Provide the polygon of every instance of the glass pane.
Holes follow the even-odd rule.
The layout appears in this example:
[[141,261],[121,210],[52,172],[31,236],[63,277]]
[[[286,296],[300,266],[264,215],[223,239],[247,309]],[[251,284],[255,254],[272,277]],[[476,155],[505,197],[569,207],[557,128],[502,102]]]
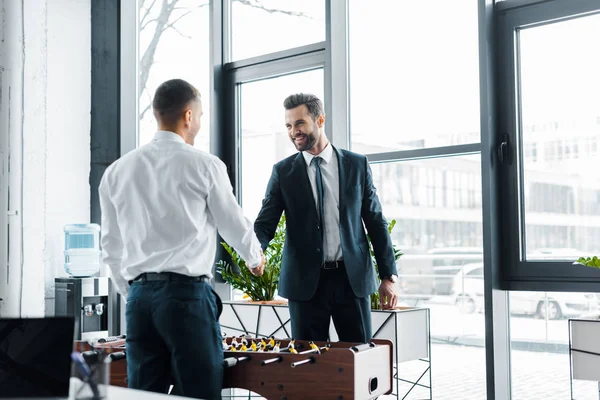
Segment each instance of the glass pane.
[[365,154],[386,151],[426,148],[480,142],[479,109],[478,2],[461,0],[449,1],[380,0],[376,2],[361,0],[349,0],[350,26],[349,30],[350,42],[351,144],[353,151]]
[[600,176],[598,169],[600,130],[600,52],[594,51],[600,43],[600,15],[596,15],[522,30],[520,34],[520,56],[522,131],[522,163],[524,208],[522,212],[526,227],[525,237],[526,259],[575,259],[584,254],[600,253]]
[[209,21],[210,13],[208,1],[186,0],[177,0],[177,7],[171,6],[173,2],[146,0],[138,0],[140,8],[139,13],[139,133],[139,146],[151,141],[157,129],[151,106],[152,98],[157,87],[163,82],[170,79],[181,78],[194,85],[201,93],[204,114],[202,118],[201,130],[196,138],[195,147],[208,152],[210,148],[210,100],[209,96],[210,76],[210,27]]
[[297,152],[293,144],[289,139],[285,125],[285,110],[283,106],[284,99],[291,94],[301,92],[312,93],[324,101],[324,77],[322,68],[312,71],[297,73],[280,77],[243,84],[241,88],[241,160],[242,206],[247,217],[251,220],[255,219],[261,207],[268,181],[271,175],[273,164]]
[[[510,292],[509,300],[511,315],[510,324],[511,346],[512,390],[514,400],[570,399],[569,327],[567,318],[578,318],[590,313],[599,313],[599,294],[583,293],[545,292]],[[598,399],[598,383],[581,380],[573,380],[574,399]]]
[[[394,244],[405,253],[398,262],[398,269],[402,304],[410,306],[423,306],[431,309],[432,359],[434,399],[482,399],[486,398],[485,383],[485,331],[482,258],[483,251],[480,155],[372,164],[373,177],[385,216],[390,221],[396,219],[396,224],[391,235]],[[413,398],[430,398],[424,391]],[[402,364],[402,371],[411,371],[411,366]]]
[[[272,169],[275,163],[297,152],[288,136],[285,124],[285,111],[283,105],[284,99],[291,94],[302,92],[314,94],[324,101],[324,75],[322,69],[318,69],[254,82],[246,83],[241,85],[241,166],[240,170],[241,182],[241,203],[246,217],[253,221],[260,210]],[[241,298],[242,294],[234,291],[234,299]]]
[[318,42],[325,41],[325,0],[231,0],[231,31],[232,61],[248,58],[293,48]]

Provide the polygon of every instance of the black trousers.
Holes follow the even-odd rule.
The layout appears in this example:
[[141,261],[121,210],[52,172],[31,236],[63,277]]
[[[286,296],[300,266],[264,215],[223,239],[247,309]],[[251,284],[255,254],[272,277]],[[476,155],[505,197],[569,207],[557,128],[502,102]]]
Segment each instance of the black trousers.
[[202,282],[136,281],[131,284],[126,310],[127,334],[126,339],[128,386],[131,388],[156,392],[167,393],[170,384],[174,384],[173,393],[185,396],[206,399],[220,399],[223,379],[223,356],[221,331],[218,321],[222,307],[220,299],[208,283]]
[[356,298],[350,284],[345,269],[322,270],[317,291],[309,301],[298,301],[288,300],[291,321],[292,335],[295,339],[306,340],[324,341],[328,340],[329,334],[330,319],[332,319],[340,340],[344,342],[367,343],[372,337],[370,298]]

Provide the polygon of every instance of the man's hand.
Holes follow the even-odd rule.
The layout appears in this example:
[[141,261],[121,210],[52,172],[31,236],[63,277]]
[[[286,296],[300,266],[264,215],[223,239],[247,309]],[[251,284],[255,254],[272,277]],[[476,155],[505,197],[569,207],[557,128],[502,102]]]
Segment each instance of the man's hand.
[[262,276],[264,272],[265,264],[266,266],[266,260],[262,251],[261,249],[261,261],[259,265],[254,268],[249,268],[250,272],[255,276]]
[[387,279],[381,281],[379,289],[379,294],[380,308],[384,310],[388,309],[392,309],[397,306],[399,291],[398,293],[397,284]]

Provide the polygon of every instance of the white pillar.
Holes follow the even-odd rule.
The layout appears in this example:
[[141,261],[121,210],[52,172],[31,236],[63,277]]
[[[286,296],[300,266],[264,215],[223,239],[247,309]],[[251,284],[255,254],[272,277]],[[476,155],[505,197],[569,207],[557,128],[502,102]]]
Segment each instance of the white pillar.
[[[23,101],[23,11],[21,2],[6,0],[1,0],[3,12],[1,28],[2,32],[0,67],[2,77],[0,111],[0,123],[2,128],[1,141],[3,158],[3,166],[8,169],[3,171],[2,192],[2,214],[0,230],[2,231],[2,259],[0,265],[0,297],[3,298],[1,311],[3,316],[11,316],[20,315],[21,311],[20,301],[22,292],[21,279],[22,270],[21,265],[21,220],[22,216],[21,197],[21,162],[22,158],[21,147],[22,143]],[[8,186],[13,189],[8,192]],[[9,229],[5,228],[8,222]],[[10,163],[8,156],[10,152]]]

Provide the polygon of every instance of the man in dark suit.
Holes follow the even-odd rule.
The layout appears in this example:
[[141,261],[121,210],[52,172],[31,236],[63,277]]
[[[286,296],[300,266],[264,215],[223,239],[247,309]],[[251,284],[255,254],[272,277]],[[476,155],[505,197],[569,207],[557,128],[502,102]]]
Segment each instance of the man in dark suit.
[[273,237],[283,211],[286,215],[286,235],[278,294],[288,299],[293,338],[305,340],[327,340],[331,317],[340,340],[350,342],[368,342],[372,337],[371,322],[370,295],[378,289],[376,276],[364,227],[367,231],[373,246],[381,280],[379,288],[383,308],[394,308],[397,302],[397,273],[392,243],[372,179],[371,171],[366,156],[334,148],[329,142],[324,132],[325,117],[322,102],[314,95],[301,93],[289,96],[284,102],[286,127],[290,138],[299,152],[274,165],[261,210],[254,224],[255,231],[264,251]]

